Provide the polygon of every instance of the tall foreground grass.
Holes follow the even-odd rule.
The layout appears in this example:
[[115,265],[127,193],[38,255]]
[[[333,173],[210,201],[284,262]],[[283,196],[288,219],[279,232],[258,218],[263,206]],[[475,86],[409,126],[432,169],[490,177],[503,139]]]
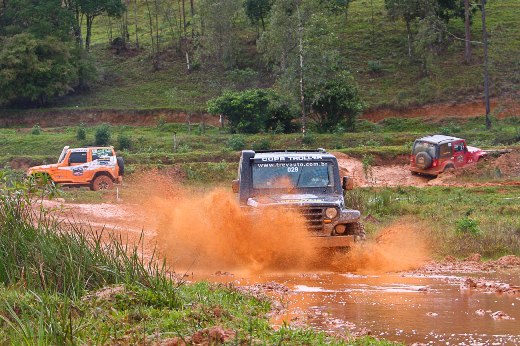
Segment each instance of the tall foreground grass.
[[127,283],[149,287],[163,285],[166,279],[164,266],[159,265],[154,258],[145,260],[138,250],[138,243],[131,247],[112,236],[102,238],[102,233],[78,228],[75,224],[57,221],[37,200],[56,193],[54,186],[48,185],[41,189],[39,178],[26,180],[25,182],[13,181],[7,173],[0,171],[0,282],[7,286],[18,284],[30,289],[63,294],[71,298],[81,297],[86,291],[112,284]]

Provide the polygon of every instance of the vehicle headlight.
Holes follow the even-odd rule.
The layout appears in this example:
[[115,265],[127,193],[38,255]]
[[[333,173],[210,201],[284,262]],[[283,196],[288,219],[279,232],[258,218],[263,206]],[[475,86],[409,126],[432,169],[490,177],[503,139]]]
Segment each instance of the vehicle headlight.
[[325,210],[325,214],[327,218],[331,219],[335,218],[338,214],[338,212],[336,208],[328,208]]

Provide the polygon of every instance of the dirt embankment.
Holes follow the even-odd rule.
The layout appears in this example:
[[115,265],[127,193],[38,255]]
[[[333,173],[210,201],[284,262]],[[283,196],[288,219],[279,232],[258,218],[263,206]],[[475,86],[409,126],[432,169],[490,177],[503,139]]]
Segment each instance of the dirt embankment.
[[[37,109],[16,112],[12,111],[0,110],[0,127],[21,126],[31,127],[38,123],[41,127],[53,127],[77,125],[81,123],[92,125],[107,123],[118,125],[155,126],[161,117],[167,122],[178,123],[185,123],[189,120],[194,123],[204,122],[210,125],[219,126],[219,116],[199,113],[192,114],[190,120],[188,113],[165,109],[147,110],[112,110],[80,109],[48,110]],[[361,118],[374,122],[378,122],[386,118],[394,117],[405,118],[424,118],[441,119],[449,117],[458,118],[467,118],[485,115],[484,103],[480,100],[464,102],[439,103],[404,109],[382,108],[366,110]],[[496,98],[491,100],[491,109],[500,118],[520,115],[520,102],[511,98]]]
[[[362,118],[370,121],[377,122],[387,118],[395,117],[400,118],[427,118],[440,119],[452,117],[457,118],[469,118],[485,115],[485,108],[483,100],[475,100],[467,102],[459,102],[441,103],[426,105],[419,107],[404,109],[399,109],[383,108],[366,111],[362,116]],[[502,118],[520,115],[520,102],[507,98],[495,98],[491,100],[491,111],[495,113],[497,117]]]
[[179,123],[199,123],[204,122],[207,124],[217,126],[219,125],[219,117],[213,115],[197,113],[191,114],[176,111],[166,110],[65,110],[39,111],[27,111],[22,113],[4,114],[0,110],[0,127],[22,126],[31,127],[38,123],[42,127],[53,127],[77,125],[81,123],[88,125],[95,125],[103,123],[108,123],[114,125],[155,126],[161,118],[166,122]]

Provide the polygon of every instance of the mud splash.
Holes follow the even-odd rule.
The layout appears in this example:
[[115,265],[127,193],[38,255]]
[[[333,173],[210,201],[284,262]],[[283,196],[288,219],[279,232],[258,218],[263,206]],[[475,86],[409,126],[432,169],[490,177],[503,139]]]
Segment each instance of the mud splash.
[[[223,189],[213,189],[206,193],[190,191],[179,185],[169,183],[152,173],[152,177],[139,180],[146,185],[140,187],[146,202],[139,207],[146,209],[146,215],[154,215],[157,243],[162,253],[174,268],[193,270],[221,270],[257,272],[324,270],[360,272],[384,272],[414,269],[424,263],[430,253],[421,235],[420,226],[414,226],[415,221],[406,219],[391,225],[382,231],[376,239],[354,246],[348,253],[333,253],[315,248],[313,240],[309,235],[305,227],[305,220],[297,213],[278,208],[260,208],[251,213],[245,213],[238,203],[235,195]],[[153,187],[147,187],[147,183],[152,183]]]
[[419,267],[425,263],[430,257],[431,251],[430,246],[424,235],[424,226],[409,218],[404,218],[383,229],[379,234],[374,241],[369,241],[357,244],[346,253],[335,257],[333,264],[338,271],[356,272],[365,274],[395,272],[414,269]]
[[204,195],[194,194],[173,198],[154,197],[149,202],[157,216],[158,223],[156,227],[158,243],[163,253],[174,267],[219,270],[246,270],[256,272],[288,268],[295,269],[304,269],[315,259],[315,252],[311,240],[306,233],[304,220],[297,214],[278,209],[269,209],[259,210],[252,214],[242,212],[233,194],[222,189],[215,189]]

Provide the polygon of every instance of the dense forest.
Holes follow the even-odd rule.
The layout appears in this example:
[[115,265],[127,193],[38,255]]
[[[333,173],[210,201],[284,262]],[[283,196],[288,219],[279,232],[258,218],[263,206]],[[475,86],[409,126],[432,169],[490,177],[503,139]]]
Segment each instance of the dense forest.
[[[0,8],[0,105],[8,108],[45,107],[125,109],[167,108],[185,111],[209,111],[222,113],[229,104],[246,101],[254,104],[261,119],[250,114],[251,123],[230,117],[232,128],[242,132],[256,132],[258,127],[288,131],[294,114],[310,116],[319,130],[330,131],[335,127],[352,128],[356,116],[364,109],[384,106],[405,107],[440,101],[458,101],[481,96],[483,88],[482,1],[469,0],[149,0],[2,0]],[[492,0],[486,5],[490,48],[491,91],[493,95],[514,95],[520,81],[519,50],[520,4],[513,0]]]

